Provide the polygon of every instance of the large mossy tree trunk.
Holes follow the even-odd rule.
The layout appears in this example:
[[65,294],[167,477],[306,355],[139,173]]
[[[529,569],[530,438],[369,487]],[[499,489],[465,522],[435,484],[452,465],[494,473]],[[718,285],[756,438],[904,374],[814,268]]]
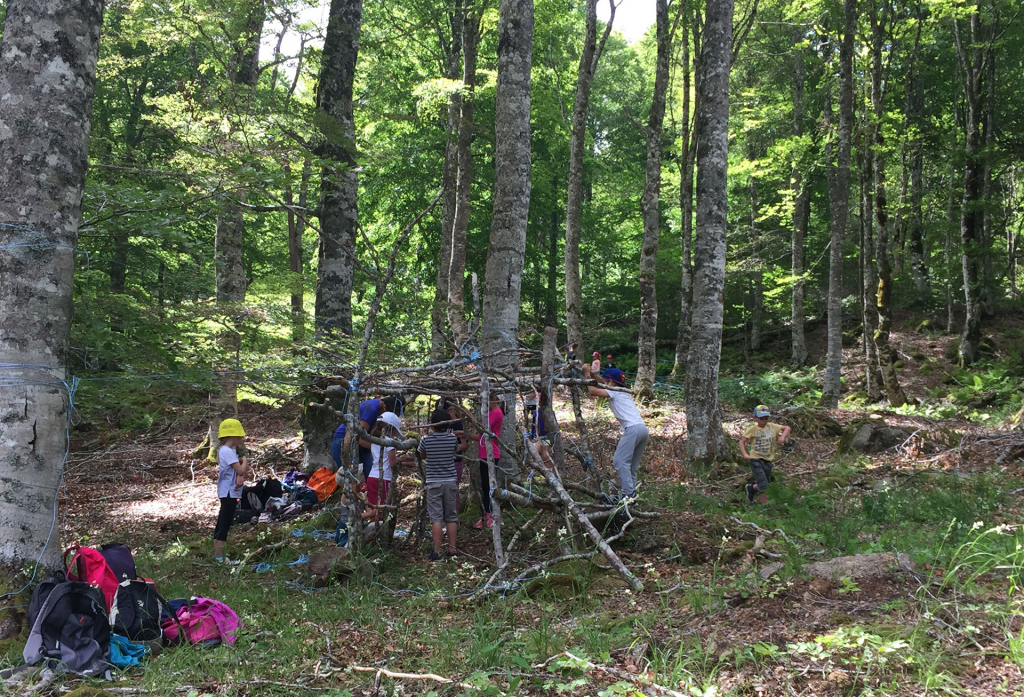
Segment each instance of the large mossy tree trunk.
[[[497,89],[495,113],[495,190],[487,262],[482,317],[482,341],[485,354],[493,354],[504,349],[513,349],[517,346],[521,290],[531,189],[530,93],[534,18],[532,0],[501,0],[499,8]],[[502,448],[512,451],[517,443],[515,394],[502,395],[508,425],[502,432]],[[513,364],[519,359],[514,352],[507,351],[489,358],[489,367],[499,368]],[[487,402],[482,407],[486,425]]]
[[695,247],[692,336],[686,376],[687,453],[694,460],[710,463],[727,453],[718,400],[718,379],[721,353],[726,254],[729,92],[734,4],[732,0],[709,0],[706,10],[704,34],[700,62],[699,92],[697,99],[697,140],[696,223],[698,232]]
[[[68,444],[70,393],[67,354],[72,313],[74,262],[81,216],[103,5],[99,0],[9,0],[0,45],[0,377],[0,492],[0,569],[13,575],[39,561],[44,568],[61,569],[58,499]],[[21,625],[8,619],[0,623],[0,639],[13,638]],[[18,605],[27,599],[11,595],[5,602]],[[34,575],[40,580],[46,573],[40,568]],[[20,586],[26,579],[11,579]]]
[[320,221],[320,242],[315,307],[316,334],[318,338],[340,333],[351,335],[353,330],[351,298],[355,263],[355,248],[358,218],[357,194],[358,189],[353,100],[353,90],[362,16],[362,0],[332,0],[321,62],[315,121],[321,136],[318,153],[322,159],[320,199],[318,213]]
[[659,201],[661,182],[661,165],[662,135],[671,52],[668,0],[656,0],[657,59],[651,107],[646,128],[646,172],[643,196],[643,239],[640,258],[640,322],[638,334],[638,364],[635,389],[639,397],[652,397],[656,373],[656,339],[658,316],[656,289],[656,268],[660,223]]
[[[843,249],[849,197],[851,140],[853,121],[853,57],[857,15],[856,0],[843,0],[843,30],[839,50],[839,124],[836,144],[828,146],[827,169],[830,215],[830,262],[827,306],[828,310],[826,367],[821,400],[823,406],[837,408],[842,385],[842,335]],[[826,126],[831,120],[830,95],[826,95]]]

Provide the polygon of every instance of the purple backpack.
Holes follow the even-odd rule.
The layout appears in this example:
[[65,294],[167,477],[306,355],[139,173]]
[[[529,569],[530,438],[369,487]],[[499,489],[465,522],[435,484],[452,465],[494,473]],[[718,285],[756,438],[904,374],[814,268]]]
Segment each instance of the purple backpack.
[[[184,640],[193,644],[215,645],[223,642],[229,645],[234,644],[238,633],[244,626],[231,608],[219,601],[206,598],[194,597],[177,609],[177,623],[171,618],[164,620],[162,625],[165,637],[170,644],[180,641],[179,631],[184,634]],[[177,604],[171,600],[172,605]]]

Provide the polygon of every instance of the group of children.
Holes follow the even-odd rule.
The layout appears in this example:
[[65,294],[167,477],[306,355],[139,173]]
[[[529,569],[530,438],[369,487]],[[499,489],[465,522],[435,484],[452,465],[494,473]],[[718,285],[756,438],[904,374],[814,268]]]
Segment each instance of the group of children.
[[[436,562],[442,558],[442,543],[447,532],[449,558],[457,555],[458,513],[460,509],[459,485],[462,475],[462,455],[469,446],[456,402],[442,398],[430,416],[430,428],[419,440],[417,450],[425,459],[426,508],[432,531],[432,549],[426,559]],[[385,504],[396,467],[416,460],[410,452],[399,454],[394,446],[381,444],[376,440],[404,441],[399,413],[404,403],[394,396],[363,401],[359,407],[360,425],[374,440],[358,439],[359,457],[363,472],[362,488],[369,502],[362,519],[383,519],[379,507]],[[589,395],[605,398],[622,431],[612,461],[619,483],[619,500],[637,496],[638,468],[650,434],[627,387],[624,372],[612,366],[599,373],[601,355],[595,352],[593,363],[582,365],[583,376],[605,386],[588,385]],[[237,449],[244,443],[245,433],[238,419],[225,419],[220,425],[218,492],[220,507],[214,534],[214,558],[219,562],[227,561],[223,551],[244,481],[252,472],[247,458],[238,456]],[[754,411],[755,423],[745,429],[739,441],[741,454],[750,464],[755,483],[746,485],[746,499],[766,504],[773,464],[790,433],[790,427],[769,422],[770,410],[759,404]],[[480,434],[477,445],[482,490],[481,517],[472,527],[479,529],[492,527],[493,521],[488,451],[492,457],[499,480],[512,476],[502,468],[499,441],[505,416],[497,394],[491,394],[488,412],[488,434]],[[543,419],[546,395],[542,392],[538,403],[528,406],[531,445],[545,462],[550,462],[551,454]],[[342,455],[351,443],[344,423],[335,432],[331,452],[340,473],[343,467]]]

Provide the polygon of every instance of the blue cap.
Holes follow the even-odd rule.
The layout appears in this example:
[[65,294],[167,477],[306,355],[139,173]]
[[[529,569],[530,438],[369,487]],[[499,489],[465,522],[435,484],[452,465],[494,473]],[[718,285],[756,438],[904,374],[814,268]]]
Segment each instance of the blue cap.
[[771,415],[768,407],[764,405],[758,405],[754,410],[754,416],[758,418],[767,417]]
[[620,384],[625,384],[625,376],[623,372],[616,368],[610,368],[603,371],[602,376],[604,378]]

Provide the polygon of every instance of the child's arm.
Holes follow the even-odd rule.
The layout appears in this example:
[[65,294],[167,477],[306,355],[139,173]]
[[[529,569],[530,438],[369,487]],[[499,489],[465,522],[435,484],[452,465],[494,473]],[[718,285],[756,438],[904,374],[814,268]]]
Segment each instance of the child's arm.
[[783,445],[786,441],[791,432],[791,427],[784,425],[778,437],[778,444]]
[[360,438],[358,442],[360,446],[365,447],[363,448],[369,449],[372,447],[372,443],[368,441],[361,438]]
[[[587,389],[589,394],[596,397],[609,397],[608,391],[594,386],[588,386]],[[583,374],[585,379],[591,379],[591,366],[585,363],[582,367]]]
[[250,470],[248,458],[246,457],[241,457],[238,461],[234,462],[231,466],[235,472],[239,475],[248,475]]
[[744,436],[741,436],[739,440],[739,447],[742,457],[747,460],[750,460],[751,458],[747,452],[746,448],[746,444],[748,439]]

